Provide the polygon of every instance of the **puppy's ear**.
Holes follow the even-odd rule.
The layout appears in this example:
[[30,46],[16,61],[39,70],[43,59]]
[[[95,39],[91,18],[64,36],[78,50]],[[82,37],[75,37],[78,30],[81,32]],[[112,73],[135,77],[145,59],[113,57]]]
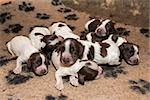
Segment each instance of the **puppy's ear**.
[[45,55],[45,63],[46,65],[50,65],[50,63],[47,57]]
[[85,48],[80,42],[78,46],[79,46],[79,59],[81,59],[83,55],[84,49]]
[[27,68],[30,70],[32,70],[31,66],[32,67],[31,61],[30,57],[27,62]]
[[78,75],[78,82],[82,85],[86,84],[85,83],[85,80],[84,79],[85,75],[79,74]]

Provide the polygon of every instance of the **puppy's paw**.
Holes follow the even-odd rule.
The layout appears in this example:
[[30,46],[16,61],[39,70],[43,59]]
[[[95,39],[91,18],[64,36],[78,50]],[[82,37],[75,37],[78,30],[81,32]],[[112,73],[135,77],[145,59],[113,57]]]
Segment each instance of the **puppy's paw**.
[[70,84],[77,87],[79,85],[78,80],[77,78],[73,77],[70,76]]
[[55,88],[56,86],[56,89],[60,90],[60,91],[64,88],[63,83],[59,82],[60,83],[56,83]]
[[20,68],[16,68],[12,71],[16,74],[22,73],[21,72],[22,70]]

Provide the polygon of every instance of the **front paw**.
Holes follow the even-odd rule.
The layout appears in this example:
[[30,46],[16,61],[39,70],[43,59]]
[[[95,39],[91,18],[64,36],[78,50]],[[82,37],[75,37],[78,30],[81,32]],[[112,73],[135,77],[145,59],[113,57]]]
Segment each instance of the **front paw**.
[[60,90],[60,91],[64,88],[63,83],[59,82],[61,83],[56,83],[55,88],[56,86],[56,89]]
[[21,73],[21,69],[20,68],[16,68],[12,71],[16,74],[17,74]]
[[77,87],[79,84],[78,79],[76,78],[71,78],[70,76],[70,81],[71,85],[72,85]]

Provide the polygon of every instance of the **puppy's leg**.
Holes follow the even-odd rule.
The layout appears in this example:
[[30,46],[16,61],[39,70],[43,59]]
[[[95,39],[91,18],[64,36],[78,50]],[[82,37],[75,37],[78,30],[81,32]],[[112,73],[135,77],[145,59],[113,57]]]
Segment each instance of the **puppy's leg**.
[[77,87],[79,85],[78,80],[79,79],[75,77],[79,77],[78,76],[76,73],[75,75],[71,75],[69,78],[70,82],[72,85]]
[[11,54],[12,56],[16,56],[15,55],[11,49],[11,46],[9,41],[6,45],[7,45],[8,50]]
[[22,63],[23,61],[21,57],[19,57],[17,58],[16,67],[13,71],[15,74],[18,74],[22,72]]
[[62,90],[64,88],[63,83],[62,77],[63,75],[63,70],[62,69],[58,69],[55,74],[56,81],[56,85],[55,86],[58,90]]
[[60,67],[59,68],[56,72],[55,75],[56,81],[56,85],[55,86],[58,90],[62,90],[64,88],[63,83],[62,77],[67,75],[71,75],[70,81],[72,85],[77,86],[78,86],[78,79],[75,78],[76,75],[75,72],[70,71],[70,67],[68,70],[68,68],[64,68]]

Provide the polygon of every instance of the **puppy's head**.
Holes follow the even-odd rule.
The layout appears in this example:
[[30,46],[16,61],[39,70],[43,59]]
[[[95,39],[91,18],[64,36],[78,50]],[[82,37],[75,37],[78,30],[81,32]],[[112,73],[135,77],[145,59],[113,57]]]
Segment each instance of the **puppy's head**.
[[28,60],[27,64],[30,70],[31,69],[36,75],[43,76],[41,75],[46,75],[48,72],[48,67],[49,63],[45,56],[43,54],[39,53],[33,53]]
[[116,31],[114,27],[114,24],[116,24],[112,21],[108,19],[104,20],[103,20],[101,25],[100,26],[96,28],[95,32],[98,37],[102,37],[109,36],[111,34],[115,33]]
[[86,61],[85,65],[83,65],[85,66],[81,68],[78,73],[78,82],[83,85],[84,85],[84,82],[87,81],[94,80],[100,78],[103,72],[101,67],[96,64],[95,62],[91,61]]
[[123,58],[128,64],[133,65],[138,65],[139,63],[139,46],[132,43],[130,43],[126,42],[128,43],[123,43],[123,44],[119,46],[120,52]]
[[69,66],[75,63],[77,59],[80,59],[81,58],[83,53],[84,47],[80,42],[75,39],[71,38],[67,38],[69,39],[64,40],[64,42],[59,46],[57,50],[60,52],[61,52],[61,58],[60,59],[62,64],[66,66]]

